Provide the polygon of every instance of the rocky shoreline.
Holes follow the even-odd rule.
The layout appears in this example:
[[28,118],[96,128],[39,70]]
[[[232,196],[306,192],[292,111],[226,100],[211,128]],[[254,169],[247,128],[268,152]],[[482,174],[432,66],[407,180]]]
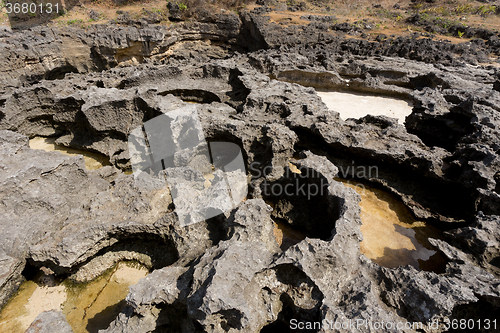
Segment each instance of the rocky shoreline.
[[[499,68],[489,63],[488,55],[499,52],[493,35],[486,41],[455,44],[416,36],[365,40],[334,33],[335,28],[315,19],[307,26],[280,26],[269,22],[263,9],[233,14],[204,14],[195,22],[182,22],[174,26],[96,26],[87,30],[38,27],[21,33],[5,31],[0,34],[2,60],[0,78],[0,180],[2,241],[0,247],[0,304],[5,304],[24,278],[22,270],[44,268],[77,281],[91,280],[119,261],[134,259],[153,271],[129,290],[126,308],[104,332],[264,332],[285,329],[292,319],[303,322],[364,320],[368,322],[422,323],[424,332],[444,332],[447,321],[457,319],[495,319],[500,305],[500,113]],[[170,193],[152,180],[147,187],[137,185],[133,176],[123,172],[130,169],[127,140],[131,130],[145,122],[189,103],[195,103],[207,140],[232,142],[241,147],[247,165],[259,165],[252,176],[247,199],[230,213],[181,228]],[[448,260],[445,273],[424,271],[408,266],[391,269],[377,265],[360,253],[360,196],[333,178],[349,167],[377,167],[377,174],[355,175],[398,196],[417,217],[445,231],[445,240],[428,239]],[[415,106],[403,125],[383,115],[344,120],[325,106],[315,89],[364,92],[409,98]],[[302,196],[266,196],[262,183],[285,183],[292,167],[318,177],[301,179],[306,184],[322,181],[326,190],[309,202]],[[29,149],[28,139],[37,136],[57,137],[56,144],[107,155],[112,166],[86,171],[82,158]],[[273,233],[273,219],[279,218],[306,231],[307,238],[281,252]],[[373,327],[361,326],[359,332],[375,332]]]

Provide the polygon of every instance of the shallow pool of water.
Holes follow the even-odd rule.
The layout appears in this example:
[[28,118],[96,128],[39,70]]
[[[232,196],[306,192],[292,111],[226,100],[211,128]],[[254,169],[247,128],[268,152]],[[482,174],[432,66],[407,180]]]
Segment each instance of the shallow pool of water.
[[24,332],[38,315],[42,312],[52,310],[61,310],[75,333],[83,333],[96,332],[100,329],[105,329],[125,306],[125,299],[129,290],[129,286],[133,285],[148,274],[148,270],[138,264],[133,264],[122,262],[117,265],[95,280],[82,284],[76,284],[69,281],[64,281],[53,286],[44,286],[37,280],[23,282],[18,291],[8,302],[0,312],[0,332]]
[[398,123],[403,124],[405,120],[405,117],[411,114],[413,106],[411,102],[400,99],[383,96],[369,95],[357,93],[335,92],[326,92],[318,91],[317,93],[329,109],[339,112],[342,119],[355,118],[357,119],[367,115],[383,115],[398,119]]
[[444,271],[445,259],[432,247],[427,238],[442,238],[441,231],[421,221],[417,221],[402,201],[395,196],[385,191],[357,182],[350,180],[336,179],[346,186],[354,189],[361,197],[360,207],[362,224],[361,229],[364,239],[360,244],[361,252],[373,261],[382,266],[393,268],[406,265],[410,265],[423,270],[434,271],[439,273]]
[[56,138],[36,137],[29,140],[30,148],[35,149],[39,149],[47,151],[58,151],[66,155],[72,156],[83,155],[85,162],[85,167],[89,170],[94,170],[98,169],[102,167],[111,165],[108,157],[102,154],[67,147],[55,144]]

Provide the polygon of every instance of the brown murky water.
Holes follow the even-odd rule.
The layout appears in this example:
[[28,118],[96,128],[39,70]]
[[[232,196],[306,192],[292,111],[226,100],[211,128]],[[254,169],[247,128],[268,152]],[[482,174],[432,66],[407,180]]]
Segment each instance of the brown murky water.
[[95,280],[82,284],[76,284],[66,281],[52,287],[42,286],[33,281],[27,281],[23,283],[17,293],[9,301],[0,313],[0,332],[24,332],[40,312],[52,310],[62,310],[75,333],[91,333],[96,332],[100,329],[105,329],[124,307],[124,302],[129,290],[129,286],[133,285],[148,274],[148,270],[140,265],[122,262]]
[[278,244],[283,252],[291,246],[296,244],[305,239],[306,235],[303,233],[297,230],[286,222],[280,221],[279,220],[274,222],[274,227],[273,232]]
[[389,193],[352,180],[336,179],[346,186],[354,189],[361,197],[360,205],[362,225],[361,229],[364,239],[360,244],[361,252],[373,261],[382,266],[393,268],[406,265],[410,265],[423,270],[434,271],[439,273],[444,271],[445,259],[433,249],[432,245],[428,242],[428,238],[442,238],[441,231],[421,221],[417,221],[409,210],[400,199]]
[[71,148],[55,144],[56,138],[35,137],[29,140],[30,148],[35,149],[39,149],[47,151],[58,151],[66,155],[72,156],[83,155],[85,161],[85,165],[88,170],[94,170],[98,169],[102,167],[111,165],[108,157],[104,155],[98,153],[88,152],[88,151]]
[[[361,252],[373,261],[384,267],[393,268],[400,266],[410,265],[421,270],[432,271],[439,273],[444,272],[446,261],[432,246],[428,241],[428,237],[442,239],[442,233],[437,229],[421,221],[417,221],[409,210],[399,198],[385,191],[352,180],[336,179],[346,186],[354,189],[361,197],[360,205],[362,225],[360,229],[364,239],[360,244]],[[284,221],[275,221],[274,234],[281,249],[284,250],[304,239],[306,235]],[[292,171],[300,173],[295,167]]]

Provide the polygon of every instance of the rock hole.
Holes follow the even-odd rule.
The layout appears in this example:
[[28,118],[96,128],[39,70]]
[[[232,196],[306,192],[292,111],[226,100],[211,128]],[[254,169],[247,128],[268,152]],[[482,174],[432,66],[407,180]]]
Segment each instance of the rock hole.
[[495,193],[496,191],[499,195],[500,193],[500,172],[497,172],[494,176],[495,184],[496,182]]
[[418,112],[416,112],[410,115],[405,125],[408,132],[417,136],[428,146],[431,147],[435,146],[443,148],[449,151],[454,151],[457,142],[463,137],[470,134],[474,131],[474,127],[471,123],[471,116],[460,113],[458,107],[451,108],[450,112],[443,115],[438,115],[426,116]]
[[243,105],[251,91],[244,84],[239,77],[244,74],[237,69],[231,69],[229,75],[228,83],[233,89],[225,94],[230,98],[227,104],[233,107],[239,112],[241,112]]
[[442,79],[438,77],[435,73],[429,73],[431,74],[420,75],[409,79],[410,84],[415,88],[413,89],[421,90],[426,87],[435,88],[439,86],[440,86],[444,89],[449,89],[450,87],[448,83]]
[[63,65],[65,66],[58,67],[46,72],[45,77],[46,80],[57,80],[64,79],[66,74],[69,73],[78,73],[78,71],[76,67],[69,65]]
[[444,239],[442,233],[436,228],[421,221],[416,220],[411,212],[400,199],[385,191],[354,180],[336,179],[346,186],[355,190],[361,197],[360,207],[361,211],[360,216],[363,224],[360,228],[364,238],[360,245],[361,252],[376,263],[384,267],[393,268],[400,266],[410,265],[418,269],[440,273],[444,273],[447,260],[428,242],[428,238]]
[[265,326],[261,329],[260,333],[274,333],[281,332],[285,333],[286,332],[292,332],[290,328],[290,325],[282,321],[284,320],[279,320]]
[[[282,284],[284,292],[279,297],[282,307],[275,321],[263,327],[260,332],[318,332],[321,328],[320,326],[321,318],[319,310],[323,299],[323,295],[309,277],[302,271],[298,268],[289,264],[281,265],[276,268],[276,278],[278,283]],[[292,320],[297,323],[314,325],[316,323],[315,327],[308,327],[305,325],[299,329],[291,325]],[[272,290],[272,288],[267,288],[267,290]]]
[[286,251],[290,247],[298,243],[306,238],[306,234],[302,231],[296,228],[284,221],[279,219],[274,219],[274,227],[273,232],[277,242],[280,247],[281,251]]
[[[460,320],[464,320],[471,326],[474,321],[474,325],[471,330],[466,324],[465,328],[460,329],[460,325],[455,329],[451,328],[448,332],[464,333],[467,332],[491,332],[496,330],[500,324],[498,321],[498,313],[500,313],[500,306],[495,306],[488,302],[480,298],[479,302],[460,305],[455,306],[451,315],[450,322],[456,322],[460,324]],[[490,326],[489,329],[485,329],[486,319],[489,319]]]
[[104,166],[109,166],[111,165],[110,161],[108,157],[102,154],[79,149],[72,148],[56,144],[57,138],[51,137],[35,137],[29,140],[29,145],[31,149],[38,149],[46,151],[58,151],[66,155],[71,156],[75,156],[82,155],[85,161],[85,165],[86,169],[91,170],[95,170],[100,168]]
[[411,115],[413,108],[413,104],[409,101],[392,97],[372,94],[350,92],[318,91],[317,93],[329,109],[335,111],[339,112],[342,119],[354,118],[358,119],[370,114],[374,116],[382,115],[397,119],[400,124],[404,123],[407,116]]
[[261,185],[262,197],[274,207],[272,217],[276,220],[291,225],[297,230],[310,237],[325,240],[329,240],[335,226],[335,222],[339,217],[337,198],[334,198],[328,195],[328,183],[326,179],[315,170],[308,168],[301,168],[299,173],[293,171],[286,166],[284,175],[278,180],[274,182],[264,181]]
[[192,102],[209,104],[213,102],[221,102],[220,97],[213,93],[208,91],[197,89],[173,89],[175,90],[170,90],[159,93],[159,95],[164,96],[171,94],[177,97],[186,102]]

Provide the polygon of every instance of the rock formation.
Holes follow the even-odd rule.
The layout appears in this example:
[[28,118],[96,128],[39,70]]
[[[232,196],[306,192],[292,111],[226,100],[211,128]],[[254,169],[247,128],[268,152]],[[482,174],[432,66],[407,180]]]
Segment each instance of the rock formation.
[[[21,283],[23,268],[44,267],[80,282],[94,278],[120,260],[137,260],[153,272],[130,289],[125,310],[102,332],[266,332],[287,330],[292,322],[325,322],[335,331],[344,331],[333,324],[359,320],[358,332],[376,332],[368,323],[402,323],[405,328],[387,327],[385,331],[418,331],[411,323],[421,323],[423,332],[444,332],[447,321],[464,318],[494,320],[500,306],[499,254],[500,194],[500,93],[498,89],[498,70],[492,66],[474,66],[496,49],[486,44],[452,44],[423,38],[398,38],[370,41],[328,33],[339,29],[312,17],[310,25],[284,27],[269,23],[264,13],[244,11],[240,14],[200,14],[198,21],[169,26],[96,26],[88,30],[37,27],[25,32],[2,32],[0,88],[0,226],[0,304],[4,304]],[[139,184],[127,171],[131,168],[127,142],[131,129],[172,110],[194,102],[207,140],[233,142],[241,148],[249,173],[248,197],[236,209],[199,223],[180,227],[170,191],[151,177]],[[358,195],[333,178],[354,167],[376,166],[378,172],[354,175],[399,196],[416,217],[445,230],[445,240],[429,240],[448,259],[444,274],[419,270],[409,266],[390,269],[377,265],[360,253],[361,225]],[[403,126],[385,115],[343,120],[322,102],[314,88],[365,92],[410,98],[415,107]],[[59,144],[108,156],[112,165],[93,171],[86,170],[82,158],[29,149],[28,140],[35,136],[54,136]],[[273,219],[280,219],[304,231],[306,238],[282,252],[273,235]],[[300,186],[317,185],[322,190],[309,197],[298,192],[291,195],[270,194],[266,186],[296,184]],[[45,314],[36,320],[41,324],[57,320]],[[310,331],[327,332],[327,326]]]

